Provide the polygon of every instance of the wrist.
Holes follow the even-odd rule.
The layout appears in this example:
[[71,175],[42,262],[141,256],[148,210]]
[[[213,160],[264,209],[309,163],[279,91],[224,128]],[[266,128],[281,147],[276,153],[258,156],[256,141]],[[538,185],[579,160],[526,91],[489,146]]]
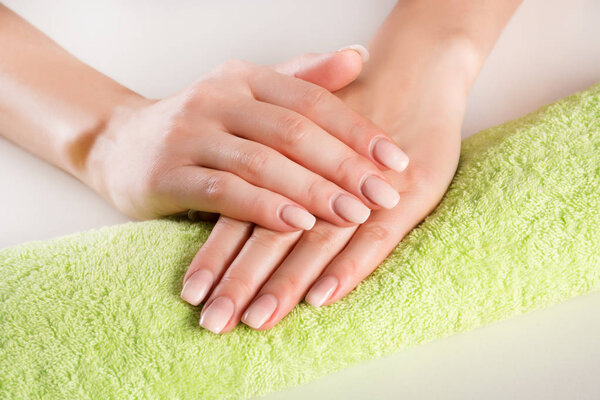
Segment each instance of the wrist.
[[455,0],[451,1],[437,0],[404,0],[397,3],[386,21],[387,30],[401,35],[403,31],[411,31],[414,40],[421,38],[442,42],[448,39],[460,38],[463,42],[469,42],[480,58],[481,64],[485,60],[508,21],[523,0],[491,0],[483,2],[476,0]]
[[522,0],[498,0],[481,3],[476,0],[456,0],[451,2],[436,0],[407,0],[398,2],[377,32],[370,44],[371,61],[365,65],[360,79],[368,85],[377,81],[377,75],[386,76],[380,89],[388,92],[395,76],[406,75],[418,75],[421,70],[429,68],[432,63],[453,70],[456,78],[468,94],[484,62],[505,25]]
[[100,96],[102,101],[97,103],[92,110],[88,109],[89,113],[86,118],[88,122],[79,126],[76,133],[70,136],[68,140],[63,143],[62,150],[65,169],[85,184],[106,197],[107,193],[105,172],[108,153],[111,149],[111,138],[116,126],[122,123],[126,115],[130,115],[143,104],[150,100],[122,86],[118,85],[109,92],[105,92]]
[[442,72],[438,70],[443,67],[453,70],[455,75],[455,81],[463,86],[468,93],[487,57],[487,52],[478,42],[469,31],[438,24],[427,15],[423,16],[421,9],[411,10],[404,9],[413,5],[410,1],[406,7],[402,2],[396,7],[374,37],[369,46],[371,57],[369,62],[365,66],[359,79],[367,84],[385,80],[380,90],[390,90],[390,79],[393,83],[396,77],[421,75],[424,70],[431,69],[433,73]]
[[[350,106],[368,117],[390,135],[405,134],[407,126],[417,121],[422,124],[428,121],[433,124],[443,120],[454,127],[453,131],[460,133],[460,127],[466,106],[468,94],[474,82],[483,62],[481,55],[469,39],[457,34],[444,36],[444,40],[426,41],[423,35],[418,41],[402,39],[392,44],[388,41],[389,50],[384,55],[381,48],[372,53],[371,59],[356,82],[338,93]],[[373,44],[377,50],[378,43]]]

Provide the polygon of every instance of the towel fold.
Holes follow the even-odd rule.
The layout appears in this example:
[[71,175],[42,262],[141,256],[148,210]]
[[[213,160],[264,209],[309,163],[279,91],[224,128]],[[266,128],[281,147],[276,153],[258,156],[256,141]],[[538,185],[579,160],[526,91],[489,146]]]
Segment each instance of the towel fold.
[[199,309],[183,302],[179,296],[183,274],[196,251],[210,232],[211,224],[171,220],[131,223],[42,242],[29,243],[0,251],[0,399],[113,399],[136,398],[187,399],[243,399],[305,382],[355,363],[535,309],[600,288],[600,84],[525,117],[479,133],[464,141],[456,176],[438,208],[399,244],[383,264],[349,295],[334,305],[318,309],[302,302],[277,326],[262,333],[241,325],[229,334],[215,335],[198,327]]

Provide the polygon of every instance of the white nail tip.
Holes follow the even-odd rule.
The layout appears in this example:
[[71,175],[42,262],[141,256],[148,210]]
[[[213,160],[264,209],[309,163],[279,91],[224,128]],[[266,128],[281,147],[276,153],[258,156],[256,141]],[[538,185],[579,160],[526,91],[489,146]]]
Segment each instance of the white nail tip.
[[363,63],[365,63],[369,60],[370,56],[369,52],[366,47],[363,46],[359,44],[355,44],[353,45],[347,46],[339,49],[338,51],[351,50],[358,52],[362,59]]

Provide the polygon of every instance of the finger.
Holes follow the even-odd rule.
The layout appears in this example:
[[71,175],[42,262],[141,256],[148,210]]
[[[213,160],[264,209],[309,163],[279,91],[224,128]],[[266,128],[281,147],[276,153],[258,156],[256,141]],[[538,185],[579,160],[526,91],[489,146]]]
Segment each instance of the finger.
[[[275,150],[309,170],[330,181],[358,197],[363,203],[372,208],[393,208],[399,200],[399,194],[388,182],[382,172],[371,162],[339,140],[302,115],[271,104],[254,101],[246,101],[238,107],[221,109],[220,116],[226,130],[251,141],[260,143]],[[262,175],[277,172],[265,170]],[[308,208],[308,206],[295,197],[294,199]],[[319,215],[320,217],[332,222],[329,218]],[[280,174],[285,171],[280,169]],[[279,192],[287,196],[287,193]]]
[[318,277],[331,260],[342,250],[357,228],[355,227],[341,228],[322,221],[317,221],[315,227],[310,231],[305,232],[302,237],[291,252],[262,287],[242,317],[242,322],[255,329],[263,330],[271,328],[290,312],[302,299],[310,286]]
[[219,281],[227,268],[235,258],[252,232],[253,224],[229,218],[224,216],[220,216],[209,236],[192,261],[184,277],[181,298],[192,305],[197,305],[201,303],[214,285]]
[[403,194],[403,201],[393,210],[382,210],[373,213],[371,218],[364,224],[360,226],[344,250],[338,254],[322,273],[320,278],[312,286],[304,299],[313,306],[322,306],[332,304],[350,292],[375,269],[389,254],[411,229],[419,223],[430,211],[431,202],[418,193]]
[[286,233],[274,232],[260,227],[256,227],[238,255],[229,267],[211,294],[201,312],[200,325],[215,333],[227,332],[235,327],[239,321],[243,310],[272,272],[282,261],[301,235],[301,232],[290,232]]
[[353,47],[341,49],[336,52],[317,54],[315,53],[305,54],[286,62],[272,67],[275,71],[280,73],[307,81],[322,87],[332,92],[336,91],[346,86],[357,78],[361,72],[363,63],[368,57],[368,51],[362,46],[356,45]]
[[250,88],[255,98],[260,101],[273,104],[296,112],[313,121],[325,130],[365,157],[397,172],[401,172],[408,166],[408,157],[385,133],[369,120],[345,105],[343,101],[325,89],[314,84],[295,78],[289,77],[267,68],[260,68],[248,77]]
[[283,196],[263,188],[254,186],[243,179],[231,173],[194,166],[185,166],[176,169],[162,179],[157,190],[164,197],[166,202],[174,204],[184,209],[193,209],[219,213],[238,220],[252,222],[277,231],[295,231],[299,229],[311,229],[316,219],[298,204]]
[[[253,141],[227,134],[221,134],[209,141],[215,145],[207,145],[201,142],[196,146],[199,150],[197,162],[206,167],[235,174],[250,183],[279,194],[293,200],[315,215],[340,226],[347,226],[365,221],[370,213],[369,209],[358,199],[350,193],[315,173],[290,160],[270,147]],[[370,180],[365,182],[370,185]],[[391,187],[393,193],[397,194]]]

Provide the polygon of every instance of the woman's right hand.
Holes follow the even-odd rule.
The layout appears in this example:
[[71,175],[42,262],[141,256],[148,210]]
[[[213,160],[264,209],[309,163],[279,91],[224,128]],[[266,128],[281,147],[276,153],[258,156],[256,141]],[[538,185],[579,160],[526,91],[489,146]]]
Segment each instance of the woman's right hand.
[[350,49],[322,55],[308,55],[275,67],[263,67],[240,61],[228,62],[176,95],[162,100],[151,100],[134,96],[128,104],[119,108],[102,131],[94,139],[85,161],[86,181],[126,214],[140,219],[164,216],[192,209],[223,214],[236,219],[249,221],[277,231],[309,230],[317,217],[340,226],[348,226],[366,221],[371,209],[395,207],[400,196],[383,175],[381,169],[403,170],[409,161],[406,155],[374,124],[349,108],[330,92],[344,87],[359,75],[362,63],[359,53]]

